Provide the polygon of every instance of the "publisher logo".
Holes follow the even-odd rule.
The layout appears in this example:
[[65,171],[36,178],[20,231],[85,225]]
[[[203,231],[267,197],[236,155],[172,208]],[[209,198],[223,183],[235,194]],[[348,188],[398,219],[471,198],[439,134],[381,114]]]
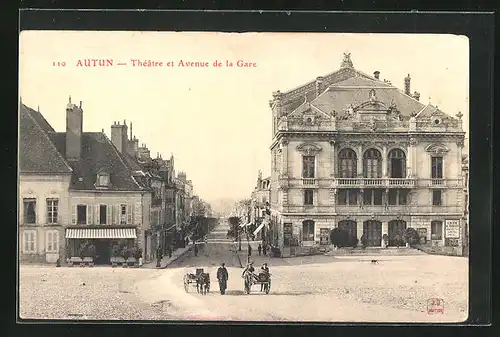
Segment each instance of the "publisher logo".
[[427,313],[432,315],[433,314],[444,314],[444,302],[442,299],[438,298],[431,298],[427,300]]

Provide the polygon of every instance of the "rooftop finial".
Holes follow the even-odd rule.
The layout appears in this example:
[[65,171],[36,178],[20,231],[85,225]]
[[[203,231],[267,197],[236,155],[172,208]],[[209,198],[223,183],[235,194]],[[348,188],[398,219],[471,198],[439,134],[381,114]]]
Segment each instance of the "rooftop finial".
[[71,105],[71,95],[69,95],[69,102]]
[[353,64],[350,56],[351,54],[347,52],[343,54],[345,55],[344,56],[341,64],[341,68],[353,68]]
[[37,111],[40,112],[40,106],[38,104],[37,109]]

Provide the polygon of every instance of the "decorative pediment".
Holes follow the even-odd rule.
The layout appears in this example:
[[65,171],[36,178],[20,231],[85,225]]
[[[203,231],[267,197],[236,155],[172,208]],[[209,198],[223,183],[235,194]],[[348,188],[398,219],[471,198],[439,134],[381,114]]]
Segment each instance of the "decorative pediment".
[[449,152],[449,148],[442,144],[430,144],[425,148],[426,152],[437,154],[443,154]]
[[298,151],[304,155],[312,156],[315,155],[321,151],[322,149],[320,146],[314,143],[303,143],[299,145],[298,145],[296,149]]
[[361,104],[355,108],[355,111],[360,111],[358,112],[367,111],[379,111],[384,112],[389,110],[389,109],[383,102],[375,100],[370,100]]
[[312,104],[311,103],[311,102],[304,101],[301,105],[291,112],[288,116],[292,118],[299,118],[306,117],[317,116],[321,118],[331,118],[331,116]]

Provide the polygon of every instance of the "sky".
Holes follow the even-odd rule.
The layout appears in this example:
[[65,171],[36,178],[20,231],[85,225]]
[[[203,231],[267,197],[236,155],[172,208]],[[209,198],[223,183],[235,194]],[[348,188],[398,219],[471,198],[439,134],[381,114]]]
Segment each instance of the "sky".
[[[464,131],[469,129],[469,47],[467,37],[455,35],[404,34],[277,33],[130,32],[23,31],[20,36],[20,94],[23,104],[39,110],[58,132],[65,131],[65,108],[70,95],[73,103],[83,102],[83,132],[105,131],[109,138],[113,121],[133,121],[133,134],[150,149],[153,157],[160,153],[164,159],[174,155],[176,172],[184,171],[193,183],[195,193],[207,201],[223,198],[240,199],[249,197],[255,185],[259,169],[266,176],[270,175],[271,111],[269,104],[273,91],[286,92],[320,76],[324,76],[339,69],[344,53],[349,52],[355,68],[371,75],[376,70],[380,71],[380,77],[403,89],[403,78],[411,74],[411,92],[419,91],[422,104],[430,102],[453,117],[460,110],[464,115]],[[113,59],[113,67],[78,67],[78,61],[88,59]],[[161,67],[133,67],[132,59],[144,61],[163,62]],[[180,60],[187,62],[209,62],[209,67],[179,67]],[[237,60],[255,63],[256,67],[237,67]],[[213,67],[214,61],[222,62],[223,67]],[[233,67],[226,67],[226,60],[233,63]]]

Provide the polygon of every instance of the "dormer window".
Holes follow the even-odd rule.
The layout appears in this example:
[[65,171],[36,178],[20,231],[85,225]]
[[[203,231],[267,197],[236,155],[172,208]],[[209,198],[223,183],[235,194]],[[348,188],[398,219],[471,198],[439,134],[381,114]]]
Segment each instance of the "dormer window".
[[109,187],[110,181],[110,176],[108,173],[100,172],[97,176],[96,186],[99,187]]

